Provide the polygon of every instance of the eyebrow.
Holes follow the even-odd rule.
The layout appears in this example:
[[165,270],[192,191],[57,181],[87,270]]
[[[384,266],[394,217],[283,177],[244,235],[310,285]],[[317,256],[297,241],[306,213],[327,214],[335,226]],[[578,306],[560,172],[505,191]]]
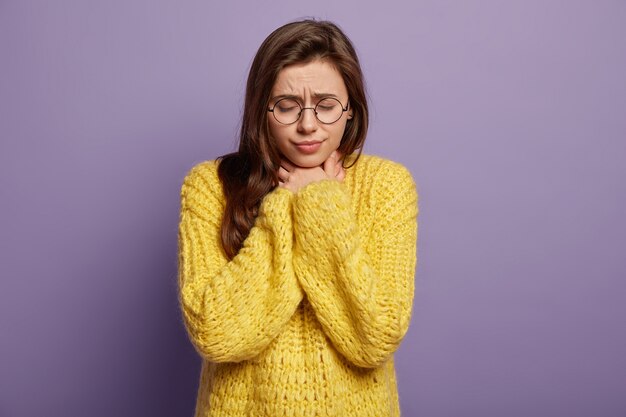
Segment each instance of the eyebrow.
[[[296,99],[297,99],[303,102],[304,101],[302,96],[290,94],[282,94],[271,97],[270,101],[274,101],[285,98]],[[330,97],[338,99],[338,95],[331,93],[313,93],[312,96],[314,98]]]

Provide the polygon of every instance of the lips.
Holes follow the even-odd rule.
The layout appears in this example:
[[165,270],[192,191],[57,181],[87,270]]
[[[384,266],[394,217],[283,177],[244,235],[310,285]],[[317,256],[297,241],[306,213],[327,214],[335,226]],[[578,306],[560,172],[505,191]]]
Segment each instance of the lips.
[[311,154],[316,152],[320,147],[323,141],[311,140],[313,141],[304,141],[296,143],[295,144],[296,148],[301,152],[307,154]]

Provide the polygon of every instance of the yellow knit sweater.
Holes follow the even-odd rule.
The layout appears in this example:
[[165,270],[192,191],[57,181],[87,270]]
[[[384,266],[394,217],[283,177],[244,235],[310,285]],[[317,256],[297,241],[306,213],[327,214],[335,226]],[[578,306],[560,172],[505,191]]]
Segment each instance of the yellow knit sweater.
[[181,190],[181,211],[179,227],[179,299],[184,323],[192,344],[203,359],[195,415],[221,417],[272,417],[287,416],[384,417],[400,415],[393,354],[408,329],[413,303],[417,236],[417,190],[411,175],[403,165],[372,155],[362,155],[356,165],[347,169],[344,181],[324,180],[308,184],[296,193],[278,187],[265,196],[254,224],[239,253],[229,263],[220,245],[220,224],[225,203],[215,161],[197,163],[186,175]]

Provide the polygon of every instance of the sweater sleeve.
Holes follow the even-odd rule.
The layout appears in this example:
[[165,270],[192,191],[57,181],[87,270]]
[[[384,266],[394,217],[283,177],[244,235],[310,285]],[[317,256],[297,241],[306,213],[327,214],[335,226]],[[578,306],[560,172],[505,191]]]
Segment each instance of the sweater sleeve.
[[324,180],[307,185],[297,193],[294,202],[294,230],[295,234],[294,263],[295,272],[325,332],[335,347],[347,360],[360,367],[375,367],[385,362],[396,349],[407,331],[411,315],[414,292],[414,277],[416,261],[417,227],[417,190],[410,173],[401,164],[394,164],[384,179],[380,178],[374,185],[371,199],[359,202],[359,210],[374,210],[371,223],[359,230],[348,189],[345,184],[335,180]]
[[185,326],[192,343],[200,355],[213,362],[237,362],[255,357],[280,333],[295,311],[303,296],[302,290],[293,272],[292,259],[293,235],[291,209],[292,192],[277,188],[265,196],[261,204],[254,225],[239,252],[230,262],[222,250],[220,232],[223,207],[221,184],[217,176],[215,163],[209,161],[197,165],[185,176],[181,191],[181,208],[178,235],[178,279],[179,301]]

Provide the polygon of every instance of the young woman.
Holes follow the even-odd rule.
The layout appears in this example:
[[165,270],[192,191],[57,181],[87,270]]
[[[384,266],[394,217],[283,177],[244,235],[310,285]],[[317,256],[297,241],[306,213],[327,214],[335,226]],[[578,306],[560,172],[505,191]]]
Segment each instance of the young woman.
[[368,126],[368,109],[360,64],[349,38],[332,22],[306,20],[285,25],[271,33],[258,50],[249,73],[238,151],[194,166],[185,176],[181,191],[181,211],[179,229],[179,298],[185,326],[192,343],[203,359],[195,416],[303,416],[380,417],[400,415],[393,355],[408,328],[412,310],[417,234],[417,191],[411,175],[403,165],[372,155],[360,155]]

